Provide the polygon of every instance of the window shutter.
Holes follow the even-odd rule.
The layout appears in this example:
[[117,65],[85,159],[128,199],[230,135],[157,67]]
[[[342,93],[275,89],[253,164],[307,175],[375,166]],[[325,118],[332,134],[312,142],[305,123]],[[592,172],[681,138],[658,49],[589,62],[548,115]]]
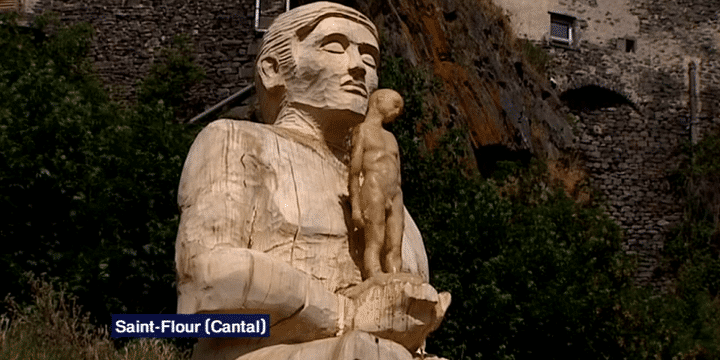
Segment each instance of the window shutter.
[[255,29],[258,31],[267,31],[270,25],[275,18],[282,13],[288,11],[290,7],[290,0],[256,0],[255,13]]
[[557,22],[552,22],[551,25],[551,36],[564,39],[568,39],[570,37],[569,34],[569,28],[570,28],[568,24]]
[[550,40],[553,42],[563,44],[572,47],[574,40],[573,28],[577,18],[567,15],[550,12]]
[[18,11],[18,13],[21,9],[20,4],[20,0],[0,0],[0,12],[5,12]]

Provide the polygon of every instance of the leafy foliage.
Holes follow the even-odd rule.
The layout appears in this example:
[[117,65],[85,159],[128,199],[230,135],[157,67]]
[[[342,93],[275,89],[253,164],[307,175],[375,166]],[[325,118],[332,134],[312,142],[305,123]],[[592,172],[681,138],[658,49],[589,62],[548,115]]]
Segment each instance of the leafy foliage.
[[178,116],[185,117],[192,106],[187,106],[188,94],[193,86],[203,80],[206,75],[204,69],[194,64],[194,50],[189,35],[180,35],[173,38],[172,46],[161,50],[160,61],[156,61],[151,67],[149,75],[139,84],[138,95],[138,101],[142,104],[154,104],[160,101],[166,105],[176,110]]
[[[620,251],[621,232],[597,207],[576,205],[561,189],[552,187],[544,164],[536,160],[528,168],[512,163],[502,164],[494,175],[485,180],[466,166],[467,131],[460,125],[441,129],[444,135],[431,151],[424,146],[424,137],[440,128],[435,109],[427,107],[424,96],[438,87],[430,76],[397,58],[384,58],[380,86],[398,90],[405,98],[406,112],[391,128],[401,145],[405,201],[424,235],[435,287],[453,293],[453,303],[443,324],[430,340],[430,350],[452,359],[497,358],[720,358],[720,268],[717,224],[719,137],[714,134],[693,149],[694,159],[677,172],[688,202],[686,221],[666,248],[669,270],[679,274],[675,291],[661,295],[632,284],[632,259]],[[7,241],[0,260],[4,291],[18,295],[19,302],[35,301],[27,309],[7,301],[11,316],[0,319],[0,353],[11,358],[66,358],[63,354],[80,354],[88,348],[87,357],[104,358],[92,352],[107,348],[107,341],[89,325],[90,319],[47,285],[34,281],[25,272],[44,273],[55,283],[65,283],[100,323],[108,321],[110,312],[162,313],[175,311],[173,245],[178,220],[175,197],[183,159],[198,130],[172,122],[186,92],[203,72],[194,66],[183,42],[168,51],[139,88],[139,103],[130,109],[110,102],[85,57],[93,31],[88,25],[64,27],[50,17],[40,17],[33,28],[20,28],[7,15],[0,30],[0,190],[0,204],[7,214],[0,226],[0,237]],[[166,358],[172,356],[162,344],[133,343],[118,358]],[[27,282],[35,283],[35,296],[25,290]],[[51,353],[38,351],[39,347],[54,349]]]
[[[467,130],[447,128],[439,146],[432,151],[425,150],[421,140],[433,127],[433,111],[424,107],[424,96],[434,90],[427,75],[396,58],[385,58],[380,85],[398,90],[406,100],[406,113],[391,127],[402,147],[403,187],[405,203],[421,229],[428,252],[433,286],[452,293],[453,302],[441,327],[430,337],[428,349],[450,359],[573,358],[625,358],[630,359],[665,358],[719,358],[720,302],[702,286],[714,283],[706,274],[717,265],[698,252],[692,255],[704,265],[683,268],[678,293],[660,294],[634,284],[634,259],[622,252],[622,231],[594,204],[580,205],[567,196],[562,189],[553,187],[545,163],[535,159],[528,168],[516,163],[500,163],[497,171],[486,180],[466,170],[463,150]],[[677,258],[687,260],[690,254],[682,253]],[[702,165],[702,169],[715,168]]]
[[541,74],[547,73],[550,67],[551,63],[551,56],[541,48],[535,45],[529,40],[519,40],[521,44],[524,57],[535,69],[535,70]]
[[[0,262],[5,281],[2,291],[25,295],[23,274],[27,271],[68,282],[70,291],[81,298],[86,309],[103,322],[108,321],[110,312],[175,312],[173,247],[178,218],[176,203],[176,191],[184,158],[197,130],[173,123],[173,107],[162,103],[140,103],[133,108],[124,108],[110,101],[90,67],[86,57],[93,30],[86,24],[64,27],[50,17],[43,17],[30,29],[19,27],[7,16],[0,31],[0,49],[4,60],[0,65],[0,201],[7,215],[0,225],[0,235],[7,245]],[[180,97],[163,93],[171,100]],[[144,89],[163,86],[147,85]]]
[[684,201],[685,207],[684,219],[674,231],[674,235],[666,242],[663,255],[664,267],[661,272],[678,277],[672,294],[675,307],[683,316],[675,320],[684,327],[683,331],[672,332],[673,348],[689,357],[720,358],[720,187],[720,132],[716,131],[706,135],[698,144],[686,144],[683,149],[686,161],[670,176]]

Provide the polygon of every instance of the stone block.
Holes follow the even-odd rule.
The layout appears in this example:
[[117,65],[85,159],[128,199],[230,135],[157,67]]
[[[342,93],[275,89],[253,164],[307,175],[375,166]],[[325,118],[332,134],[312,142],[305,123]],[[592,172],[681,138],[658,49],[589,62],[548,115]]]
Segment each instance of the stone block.
[[243,66],[245,67],[241,67],[239,71],[239,77],[241,78],[245,78],[249,79],[254,77],[254,67],[250,66]]
[[233,68],[227,67],[223,68],[219,68],[217,71],[217,74],[220,75],[233,74],[237,72],[237,70]]
[[259,43],[258,41],[254,41],[248,46],[247,51],[247,55],[254,56],[256,56],[258,53]]
[[239,40],[223,40],[222,42],[221,40],[221,45],[231,47],[237,47],[241,46],[245,44],[243,41]]

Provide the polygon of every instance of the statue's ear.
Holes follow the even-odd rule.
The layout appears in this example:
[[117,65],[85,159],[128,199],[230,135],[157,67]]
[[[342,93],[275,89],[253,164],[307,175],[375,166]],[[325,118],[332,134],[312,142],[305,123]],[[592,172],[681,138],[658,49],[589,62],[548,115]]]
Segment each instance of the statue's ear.
[[258,72],[260,76],[261,80],[263,84],[267,90],[272,91],[285,86],[284,82],[284,78],[280,72],[280,68],[278,60],[274,56],[269,55],[262,58],[258,64],[259,67]]

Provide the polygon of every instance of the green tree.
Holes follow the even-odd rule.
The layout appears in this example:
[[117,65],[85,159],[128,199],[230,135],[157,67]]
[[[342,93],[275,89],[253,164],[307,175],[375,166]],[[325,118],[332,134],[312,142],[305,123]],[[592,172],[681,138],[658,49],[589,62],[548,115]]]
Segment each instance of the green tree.
[[190,37],[184,34],[174,37],[170,47],[162,49],[159,60],[153,63],[149,73],[138,85],[138,104],[153,104],[161,101],[167,106],[174,109],[177,117],[185,117],[195,108],[188,102],[188,95],[192,87],[204,79],[206,75],[203,68],[194,63],[195,53]]
[[432,282],[438,289],[450,291],[454,300],[440,329],[431,336],[428,350],[452,359],[503,358],[597,358],[610,357],[623,353],[616,339],[620,334],[616,325],[615,300],[630,283],[632,271],[629,263],[620,250],[621,235],[618,227],[597,208],[579,206],[562,191],[551,187],[547,169],[537,160],[529,169],[512,166],[499,181],[484,179],[464,166],[468,155],[463,150],[468,132],[460,126],[445,129],[437,149],[425,151],[421,140],[427,132],[437,127],[433,109],[426,108],[424,98],[436,89],[428,75],[397,58],[385,58],[381,75],[381,86],[398,90],[405,98],[407,112],[391,127],[402,147],[403,188],[406,205],[420,227],[429,255]]
[[[0,204],[8,215],[0,225],[0,235],[7,245],[2,255],[3,291],[19,295],[28,293],[23,274],[28,271],[68,283],[86,309],[103,322],[109,321],[110,312],[137,312],[154,313],[175,311],[174,267],[173,263],[174,241],[178,220],[176,197],[180,173],[185,156],[198,129],[174,123],[173,101],[183,96],[170,92],[163,93],[170,101],[141,103],[130,109],[110,101],[86,58],[92,36],[92,28],[86,24],[63,26],[51,17],[42,17],[30,28],[18,27],[11,17],[4,17],[0,35],[0,57],[7,60],[0,63]],[[143,89],[164,88],[156,82]]]

